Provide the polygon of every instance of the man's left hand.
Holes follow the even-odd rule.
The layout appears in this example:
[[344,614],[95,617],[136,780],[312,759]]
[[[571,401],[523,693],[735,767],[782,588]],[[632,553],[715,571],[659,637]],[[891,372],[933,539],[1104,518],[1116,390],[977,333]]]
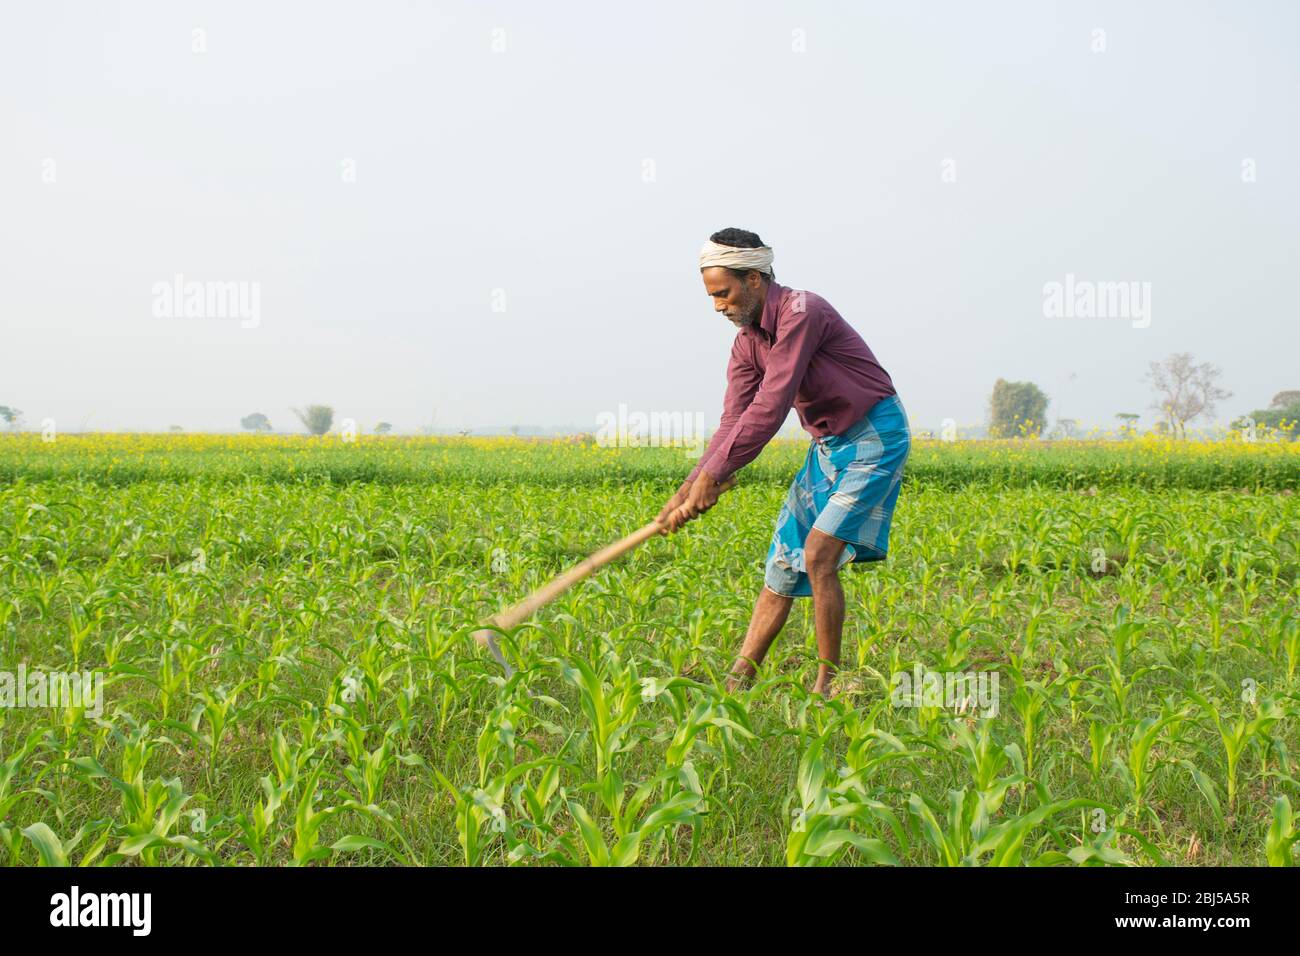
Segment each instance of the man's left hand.
[[721,485],[706,471],[701,470],[696,477],[686,501],[680,509],[688,520],[696,517],[712,508],[717,502],[721,492]]

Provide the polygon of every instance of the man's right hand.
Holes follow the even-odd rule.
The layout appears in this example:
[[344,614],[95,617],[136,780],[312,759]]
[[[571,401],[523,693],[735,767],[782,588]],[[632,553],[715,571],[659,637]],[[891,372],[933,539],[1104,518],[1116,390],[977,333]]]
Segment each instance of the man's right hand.
[[678,490],[663,507],[656,520],[665,526],[664,534],[678,530],[689,519],[677,510],[688,500],[692,483],[686,480]]

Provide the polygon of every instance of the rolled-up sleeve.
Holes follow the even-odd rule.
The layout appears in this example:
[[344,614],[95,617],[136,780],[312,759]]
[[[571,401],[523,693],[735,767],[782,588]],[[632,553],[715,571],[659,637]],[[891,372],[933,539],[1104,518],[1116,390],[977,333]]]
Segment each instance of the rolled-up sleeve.
[[[687,477],[687,481],[693,481],[701,471],[705,470],[715,452],[729,437],[733,429],[753,400],[762,379],[762,374],[754,364],[750,355],[751,344],[747,342],[742,334],[737,334],[733,343],[727,371],[727,384],[720,423],[699,461]],[[709,474],[715,477],[713,471],[709,468]]]
[[755,458],[778,431],[792,407],[810,360],[819,345],[825,326],[817,309],[787,309],[777,317],[775,340],[768,354],[765,373],[754,396],[722,442],[711,448],[703,467],[717,480],[722,481]]

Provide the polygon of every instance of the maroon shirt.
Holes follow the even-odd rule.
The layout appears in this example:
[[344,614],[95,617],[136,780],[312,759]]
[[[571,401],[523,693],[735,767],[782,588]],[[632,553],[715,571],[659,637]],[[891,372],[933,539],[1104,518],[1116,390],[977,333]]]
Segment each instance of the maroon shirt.
[[803,427],[814,437],[841,434],[861,419],[878,401],[896,393],[891,379],[857,332],[820,295],[772,283],[769,287],[758,327],[741,327],[733,343],[727,374],[728,381],[720,425],[687,481],[693,480],[703,469],[720,482],[756,457],[781,426],[793,404]]

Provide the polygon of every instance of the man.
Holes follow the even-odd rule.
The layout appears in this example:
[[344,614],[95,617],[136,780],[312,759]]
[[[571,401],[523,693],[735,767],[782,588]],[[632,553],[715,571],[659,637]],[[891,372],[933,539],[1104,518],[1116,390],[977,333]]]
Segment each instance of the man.
[[890,523],[910,446],[910,425],[890,378],[857,332],[821,297],[775,283],[772,252],[754,232],[731,228],[713,234],[700,253],[701,276],[716,308],[739,329],[732,346],[721,423],[697,465],[658,516],[670,532],[714,506],[722,483],[756,456],[779,429],[793,404],[802,425],[813,437],[803,467],[795,477],[779,514],[767,558],[764,585],[758,596],[742,649],[727,683],[729,692],[752,678],[784,624],[795,596],[812,596],[820,664],[813,692],[828,697],[839,659],[845,604],[838,573],[843,564],[885,559]]

